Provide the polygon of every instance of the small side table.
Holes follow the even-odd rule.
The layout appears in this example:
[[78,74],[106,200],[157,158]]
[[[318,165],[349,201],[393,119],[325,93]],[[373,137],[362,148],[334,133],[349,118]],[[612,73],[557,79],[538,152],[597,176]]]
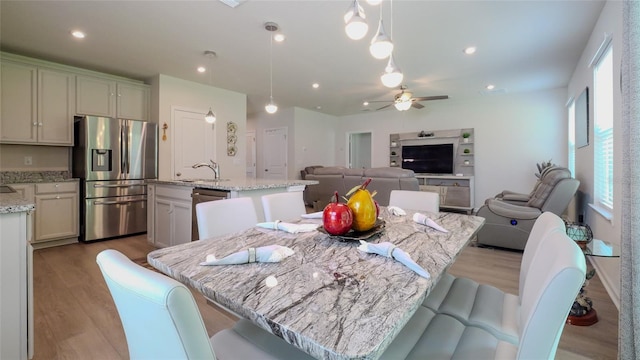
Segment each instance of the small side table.
[[[592,241],[581,247],[585,256],[602,257],[620,257],[620,248],[618,245],[610,243],[597,239],[592,239]],[[566,322],[568,324],[580,326],[589,326],[595,324],[598,320],[597,313],[593,306],[584,316],[578,316],[568,315]],[[592,269],[593,275],[590,271],[587,276],[587,280],[591,278],[596,271]],[[586,280],[578,296],[584,292],[584,288],[586,284]]]

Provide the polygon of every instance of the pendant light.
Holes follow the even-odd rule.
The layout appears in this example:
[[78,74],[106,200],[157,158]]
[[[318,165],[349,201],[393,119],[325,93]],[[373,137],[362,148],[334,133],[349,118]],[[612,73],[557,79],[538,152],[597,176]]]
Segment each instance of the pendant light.
[[270,102],[265,106],[265,111],[270,114],[277,112],[278,107],[275,103],[273,99],[273,60],[272,55],[273,35],[271,32],[274,32],[278,30],[278,24],[271,22],[267,22],[265,25],[265,29],[270,32]]
[[381,77],[381,81],[383,85],[389,88],[393,88],[398,86],[402,83],[403,79],[403,74],[395,63],[393,55],[391,53],[388,63],[382,76]]
[[[403,75],[400,69],[396,64],[393,56],[393,52],[390,53],[387,65],[381,78],[383,85],[387,87],[392,88],[399,86],[403,80]],[[393,0],[390,0],[391,12],[391,35],[393,38]]]
[[362,8],[359,4],[357,0],[354,0],[352,5],[345,15],[344,18],[345,24],[345,31],[348,37],[354,40],[359,40],[363,38],[366,34],[368,30],[368,25],[366,22],[366,17]]
[[380,16],[378,28],[376,35],[372,38],[369,49],[372,56],[377,59],[384,59],[390,56],[393,50],[394,46],[390,37],[386,33],[384,29],[382,15],[382,3],[380,3]]
[[[210,85],[212,85],[212,71],[213,73],[212,67],[213,59],[216,55],[217,54],[213,51],[208,50],[204,52],[205,56],[209,57],[209,61],[210,65],[209,67],[210,79]],[[208,112],[205,116],[205,121],[210,124],[214,124],[216,120],[216,116],[214,112],[212,111],[212,107],[210,107]]]

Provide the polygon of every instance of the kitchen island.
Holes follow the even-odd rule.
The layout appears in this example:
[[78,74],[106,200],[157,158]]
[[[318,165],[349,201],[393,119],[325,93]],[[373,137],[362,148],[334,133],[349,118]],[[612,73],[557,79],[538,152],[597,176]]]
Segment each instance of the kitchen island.
[[[35,208],[34,203],[24,198],[19,192],[1,192],[0,197],[0,292],[2,296],[0,303],[0,359],[26,359],[31,357],[33,353],[33,319],[32,274],[32,249],[29,243],[31,233],[30,228],[31,214]],[[3,186],[1,191],[14,191],[10,187]]]
[[[313,185],[319,183],[314,180],[300,180],[296,179],[286,180],[240,178],[216,180],[210,179],[152,180],[148,182],[147,236],[150,243],[158,247],[165,247],[187,242],[193,239],[192,235],[197,227],[195,220],[194,204],[198,202],[218,200],[229,198],[248,197],[252,198],[257,213],[258,221],[264,221],[264,217],[261,196],[276,193],[298,191],[303,191],[307,185]],[[206,200],[204,193],[213,194]]]

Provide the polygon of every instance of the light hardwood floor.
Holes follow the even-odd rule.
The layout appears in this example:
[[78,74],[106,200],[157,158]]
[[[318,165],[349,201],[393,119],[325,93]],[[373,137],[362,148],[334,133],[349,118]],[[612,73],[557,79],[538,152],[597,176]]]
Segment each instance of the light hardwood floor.
[[[96,254],[107,248],[117,249],[133,259],[143,258],[154,248],[146,242],[146,234],[127,238],[87,244],[75,244],[34,251],[35,353],[34,360],[65,359],[127,359],[128,355],[125,337],[113,302],[95,261]],[[613,359],[617,357],[618,312],[596,275],[588,286],[588,294],[593,300],[601,321],[589,327],[566,326],[560,342],[557,359]],[[481,282],[492,284],[512,293],[518,292],[518,278],[521,253],[473,247],[467,247],[456,261],[450,271],[453,275],[469,277]],[[194,292],[199,307],[210,335],[225,328],[231,327],[236,318],[206,303],[202,296]]]

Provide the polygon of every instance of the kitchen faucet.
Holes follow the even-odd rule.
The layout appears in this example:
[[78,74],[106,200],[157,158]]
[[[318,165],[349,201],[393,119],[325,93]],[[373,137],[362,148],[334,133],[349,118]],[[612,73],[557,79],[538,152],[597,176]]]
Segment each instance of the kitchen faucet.
[[217,163],[212,160],[210,160],[211,164],[205,163],[205,162],[192,165],[192,168],[208,167],[209,168],[214,172],[214,179],[217,180],[220,178],[219,167]]

